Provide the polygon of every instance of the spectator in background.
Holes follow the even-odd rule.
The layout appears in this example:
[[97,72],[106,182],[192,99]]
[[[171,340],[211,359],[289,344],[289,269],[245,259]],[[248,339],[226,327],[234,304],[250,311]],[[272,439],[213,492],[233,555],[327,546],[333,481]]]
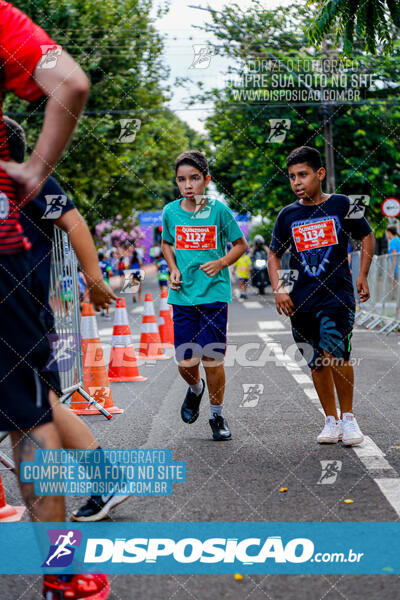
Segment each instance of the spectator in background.
[[141,281],[141,271],[143,264],[141,259],[138,254],[136,249],[133,250],[130,267],[132,271],[133,279],[138,283],[138,287],[134,285],[133,290],[132,301],[137,303],[136,295],[136,291],[138,291],[139,297],[139,301],[143,300],[141,293],[142,286]]
[[399,235],[395,226],[389,226],[386,230],[386,235],[388,239],[388,254],[396,256],[391,256],[392,272],[393,279],[398,282],[399,276],[399,266],[400,240]]

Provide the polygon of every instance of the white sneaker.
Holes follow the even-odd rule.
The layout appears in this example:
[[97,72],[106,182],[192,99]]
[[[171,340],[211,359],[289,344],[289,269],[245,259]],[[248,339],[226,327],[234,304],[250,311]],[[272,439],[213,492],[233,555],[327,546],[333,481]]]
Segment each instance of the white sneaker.
[[343,445],[347,445],[347,446],[360,444],[364,441],[364,437],[357,423],[356,419],[352,413],[343,413],[341,420],[341,425],[343,433],[342,441]]
[[325,425],[322,431],[317,438],[318,443],[325,443],[330,444],[337,443],[341,436],[341,432],[339,424],[333,416],[327,416],[325,419]]

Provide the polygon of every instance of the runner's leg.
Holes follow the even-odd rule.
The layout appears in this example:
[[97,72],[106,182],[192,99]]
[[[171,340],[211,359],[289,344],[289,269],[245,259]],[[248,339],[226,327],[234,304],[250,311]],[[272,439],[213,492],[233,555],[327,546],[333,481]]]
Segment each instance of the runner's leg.
[[94,449],[98,448],[99,444],[86,424],[74,413],[66,406],[60,402],[58,398],[54,392],[50,391],[49,399],[52,409],[53,417],[53,421],[57,429],[61,442],[63,448],[70,449]]
[[13,445],[14,457],[17,468],[17,474],[21,492],[28,510],[33,521],[46,522],[61,522],[65,521],[65,502],[63,496],[37,496],[34,491],[34,483],[25,483],[20,481],[20,463],[23,461],[35,461],[35,449],[52,449],[61,448],[60,438],[54,423],[50,422],[26,431],[14,431],[10,432],[11,438]]

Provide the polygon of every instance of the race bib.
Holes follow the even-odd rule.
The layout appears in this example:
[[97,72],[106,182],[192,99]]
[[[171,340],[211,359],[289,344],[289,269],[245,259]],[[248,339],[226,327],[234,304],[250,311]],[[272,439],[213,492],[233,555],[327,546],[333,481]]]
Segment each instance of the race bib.
[[296,226],[292,228],[292,233],[297,251],[300,252],[323,247],[334,245],[338,243],[334,218],[328,219]]
[[175,245],[176,249],[203,250],[208,250],[217,249],[217,225],[207,226],[181,226],[177,225],[175,228]]

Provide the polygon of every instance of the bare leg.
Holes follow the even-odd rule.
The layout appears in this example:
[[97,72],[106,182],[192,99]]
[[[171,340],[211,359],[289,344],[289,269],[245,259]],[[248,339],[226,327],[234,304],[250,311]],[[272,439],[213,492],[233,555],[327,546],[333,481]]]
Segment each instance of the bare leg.
[[200,367],[199,369],[200,360],[197,358],[194,358],[182,361],[181,361],[178,366],[179,373],[186,382],[190,385],[194,385],[200,381]]
[[23,461],[33,461],[35,457],[34,454],[36,449],[55,449],[61,447],[60,439],[54,423],[47,423],[33,429],[28,432],[18,431],[11,432],[11,437],[20,489],[25,503],[33,521],[48,522],[61,522],[65,521],[65,502],[63,496],[37,496],[34,491],[34,483],[24,483],[20,481],[20,463]]
[[203,356],[203,365],[205,369],[208,390],[209,392],[210,403],[214,405],[220,405],[223,403],[225,387],[225,371],[223,362],[219,362],[207,357]]
[[343,361],[341,365],[332,365],[331,369],[336,389],[341,411],[341,414],[349,412],[353,413],[353,401],[354,379],[354,370],[352,365],[347,361]]
[[334,416],[337,420],[337,411],[336,407],[334,383],[331,367],[329,366],[324,366],[317,368],[312,368],[311,371],[313,382],[322,406],[327,417],[328,416]]
[[54,423],[60,438],[61,442],[63,448],[90,449],[96,449],[99,445],[92,433],[85,423],[74,413],[66,406],[60,402],[58,398],[54,392],[50,390],[49,399],[52,409]]

